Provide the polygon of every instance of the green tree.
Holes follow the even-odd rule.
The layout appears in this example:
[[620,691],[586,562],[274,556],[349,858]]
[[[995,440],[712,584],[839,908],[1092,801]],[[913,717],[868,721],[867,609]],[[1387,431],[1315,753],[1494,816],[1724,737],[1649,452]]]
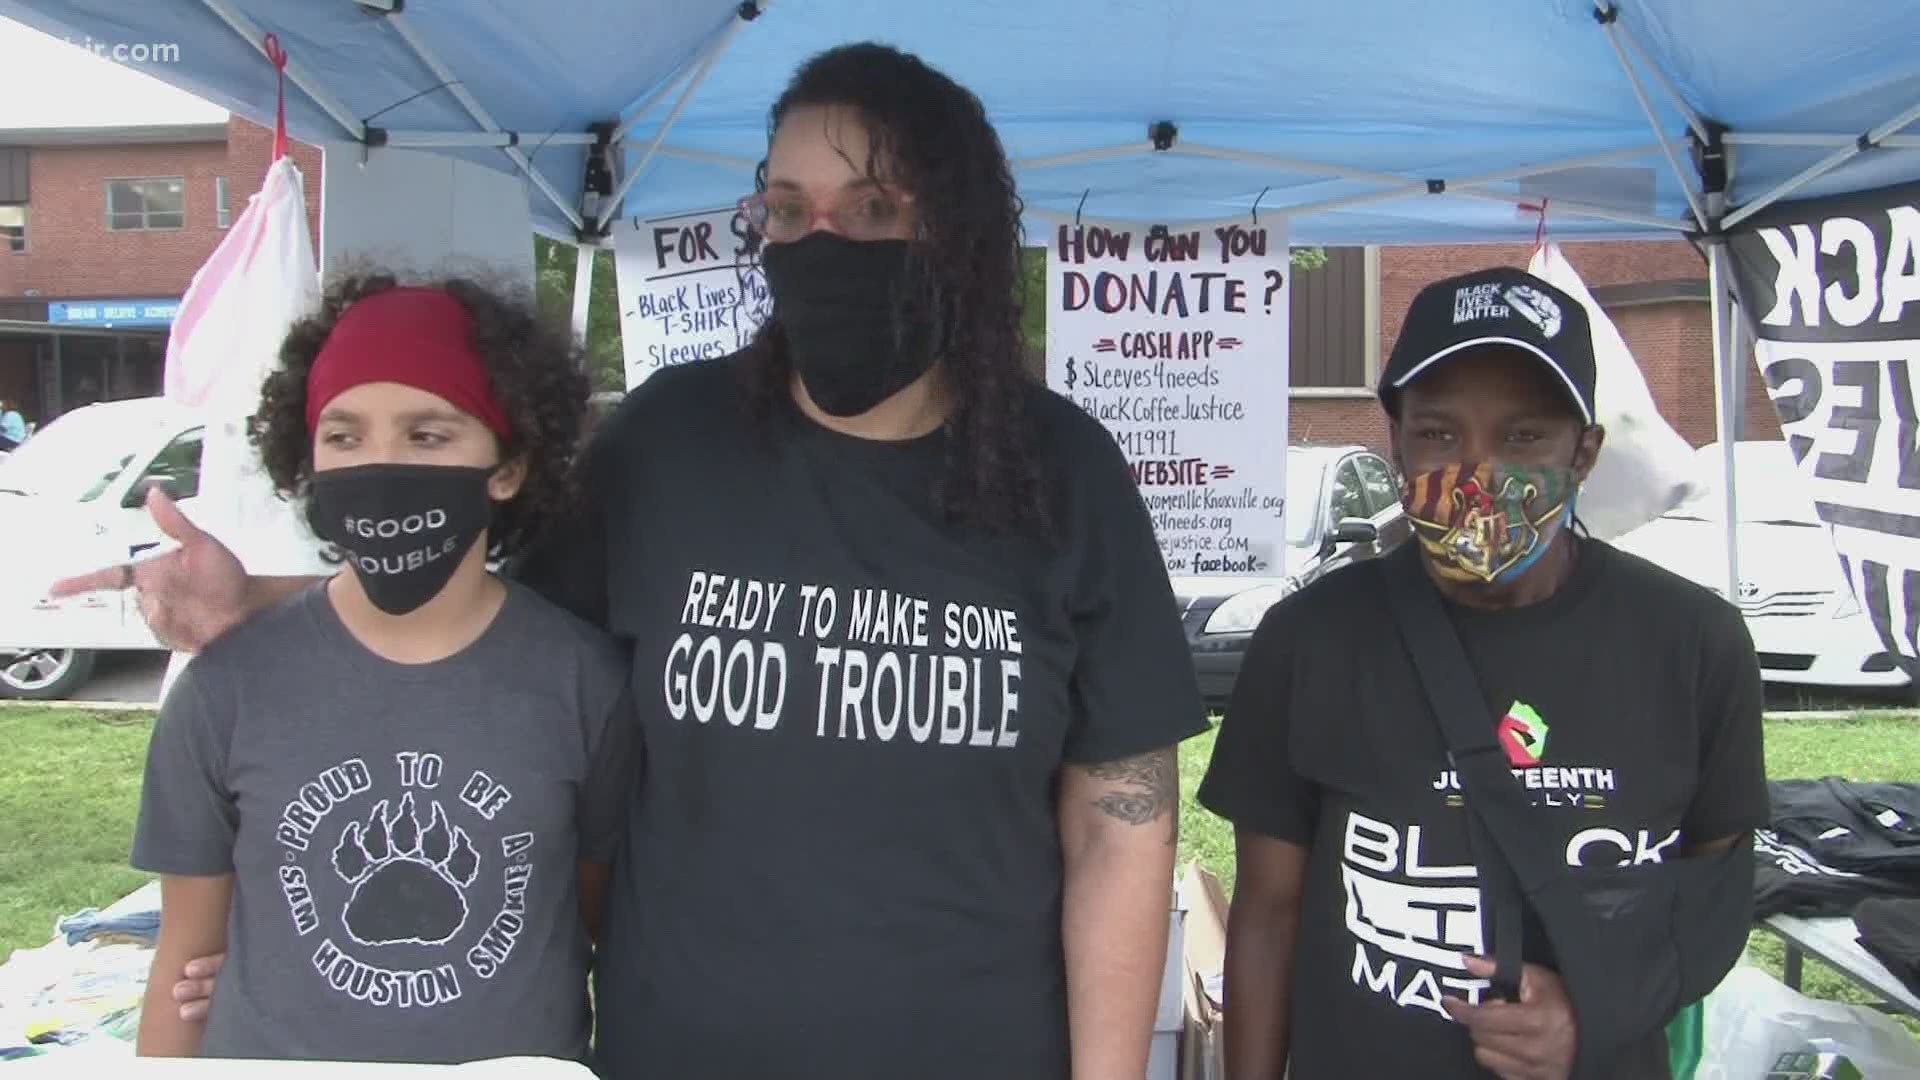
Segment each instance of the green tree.
[[[619,305],[613,253],[609,248],[595,252],[586,341],[589,373],[596,391],[620,391],[625,389]],[[576,266],[576,247],[535,235],[536,296],[543,313],[563,321],[571,317]]]

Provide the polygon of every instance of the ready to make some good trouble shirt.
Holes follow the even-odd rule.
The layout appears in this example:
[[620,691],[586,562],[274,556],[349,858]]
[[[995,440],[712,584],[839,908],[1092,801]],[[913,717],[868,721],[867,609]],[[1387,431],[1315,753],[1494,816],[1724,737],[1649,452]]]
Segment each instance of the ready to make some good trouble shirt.
[[131,862],[140,869],[169,875],[234,876],[226,953],[201,1045],[204,1056],[431,1063],[528,1054],[581,1060],[587,1051],[589,944],[579,914],[577,862],[611,860],[639,764],[624,658],[600,633],[516,583],[483,636],[452,657],[428,664],[395,664],[366,649],[340,622],[321,583],[235,629],[198,654],[169,693],[152,739]]
[[[1342,569],[1275,606],[1255,633],[1198,798],[1240,828],[1309,847],[1292,982],[1291,1067],[1295,1078],[1418,1076],[1444,1078],[1480,1076],[1468,1032],[1442,1012],[1443,996],[1479,1001],[1487,981],[1467,976],[1461,956],[1488,953],[1461,791],[1439,730],[1385,604],[1382,561]],[[1677,859],[1687,844],[1719,839],[1765,825],[1768,807],[1762,756],[1760,678],[1750,639],[1738,611],[1707,591],[1599,541],[1581,540],[1571,580],[1545,602],[1510,611],[1449,610],[1511,765],[1572,873]],[[1655,1030],[1636,1050],[1621,1076],[1667,1076],[1665,1033]],[[1528,961],[1554,966],[1545,934],[1531,925],[1522,949]],[[1418,545],[1406,544],[1388,559],[1418,559]]]
[[633,680],[650,763],[612,886],[596,969],[598,1066],[610,1077],[1065,1078],[1069,1060],[1056,782],[1063,764],[1108,762],[1171,746],[1205,724],[1165,565],[1122,455],[1098,423],[1036,384],[1027,401],[1041,444],[1037,461],[1002,461],[1052,480],[1053,539],[1019,538],[951,524],[934,502],[947,451],[945,432],[897,443],[850,438],[810,422],[783,396],[767,430],[755,430],[744,405],[739,356],[661,370],[634,392],[599,432],[591,504],[602,520],[524,568],[524,576],[633,643]]

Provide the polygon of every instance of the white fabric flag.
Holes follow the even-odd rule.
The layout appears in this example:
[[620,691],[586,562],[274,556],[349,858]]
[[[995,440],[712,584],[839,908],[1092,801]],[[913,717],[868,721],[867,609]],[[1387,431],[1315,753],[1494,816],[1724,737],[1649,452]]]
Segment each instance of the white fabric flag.
[[1599,458],[1576,503],[1578,516],[1594,537],[1613,540],[1659,517],[1701,491],[1693,449],[1658,412],[1642,373],[1616,326],[1595,300],[1556,243],[1548,242],[1536,251],[1527,268],[1530,273],[1564,290],[1586,308],[1591,326],[1596,364],[1596,421],[1605,427],[1606,438]]
[[[272,164],[262,186],[208,261],[197,271],[181,303],[167,347],[165,396],[199,412],[206,422],[198,494],[193,505],[194,521],[229,547],[251,574],[275,575],[328,573],[316,541],[297,507],[277,497],[247,436],[249,419],[258,409],[263,381],[277,364],[278,351],[292,322],[317,308],[320,290],[300,173],[289,156]],[[162,702],[188,656],[177,653],[171,658],[161,692]]]

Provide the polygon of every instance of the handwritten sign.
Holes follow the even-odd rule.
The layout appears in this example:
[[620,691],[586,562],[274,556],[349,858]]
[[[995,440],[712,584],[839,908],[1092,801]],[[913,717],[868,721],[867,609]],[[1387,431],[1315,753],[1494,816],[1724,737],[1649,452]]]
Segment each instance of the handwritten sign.
[[730,354],[747,344],[770,310],[771,297],[747,239],[747,226],[735,209],[722,209],[648,219],[630,218],[614,232],[626,385],[629,390],[663,367]]
[[1047,383],[1106,425],[1124,452],[1154,521],[1170,575],[1255,575],[1283,572],[1290,274],[1284,222],[1211,226],[1096,223],[1060,224],[1049,239],[1047,284]]

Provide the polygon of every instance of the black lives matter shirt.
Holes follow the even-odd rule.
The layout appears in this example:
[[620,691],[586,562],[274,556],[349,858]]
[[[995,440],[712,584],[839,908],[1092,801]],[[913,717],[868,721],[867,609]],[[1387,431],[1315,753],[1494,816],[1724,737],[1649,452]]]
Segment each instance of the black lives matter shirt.
[[1115,444],[1095,422],[1036,385],[1027,404],[1041,444],[1035,468],[1053,479],[1051,540],[1001,536],[949,523],[935,501],[947,449],[943,433],[896,444],[843,437],[808,421],[783,400],[767,428],[748,421],[736,357],[664,370],[635,391],[597,434],[589,498],[597,519],[526,567],[528,579],[633,643],[635,688],[649,760],[612,887],[597,963],[598,1063],[609,1077],[1066,1077],[1068,1056],[1056,778],[1063,764],[1114,760],[1169,746],[1206,726],[1170,586],[1145,511]]
[[[1309,848],[1292,980],[1291,1063],[1295,1078],[1419,1076],[1442,1078],[1480,1076],[1468,1033],[1441,1010],[1443,996],[1479,1001],[1488,985],[1465,972],[1462,954],[1490,954],[1458,781],[1448,767],[1445,745],[1384,604],[1381,562],[1343,569],[1275,606],[1254,636],[1199,797],[1203,804],[1241,827]],[[1760,679],[1751,641],[1737,611],[1709,592],[1602,543],[1583,539],[1571,580],[1537,606],[1501,612],[1449,608],[1513,768],[1575,876],[1588,867],[1645,865],[1679,857],[1683,846],[1764,826],[1768,807],[1762,756]],[[1664,1032],[1651,1032],[1620,1075],[1667,1076]],[[1534,926],[1523,945],[1528,960],[1553,965],[1545,936]],[[1419,558],[1411,543],[1388,558]]]

